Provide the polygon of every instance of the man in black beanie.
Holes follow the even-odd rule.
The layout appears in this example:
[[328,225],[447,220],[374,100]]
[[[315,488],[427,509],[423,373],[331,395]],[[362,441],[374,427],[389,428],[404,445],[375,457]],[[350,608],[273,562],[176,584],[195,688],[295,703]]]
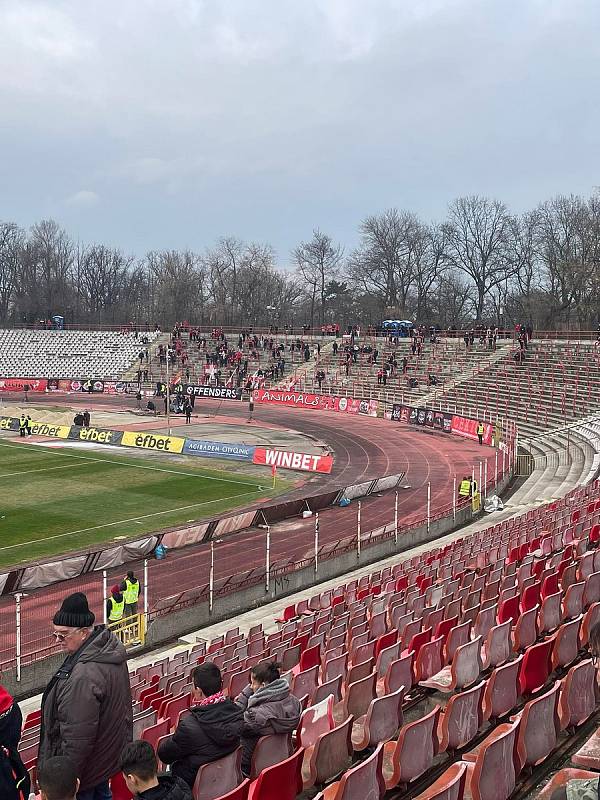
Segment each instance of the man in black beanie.
[[124,746],[132,737],[132,705],[125,647],[104,625],[94,626],[95,615],[90,611],[86,595],[80,592],[67,596],[53,618],[55,638],[68,656],[50,681],[42,697],[42,716],[38,765],[55,756],[67,756],[73,763],[80,780],[77,800],[110,800],[109,778],[119,771],[120,756]]

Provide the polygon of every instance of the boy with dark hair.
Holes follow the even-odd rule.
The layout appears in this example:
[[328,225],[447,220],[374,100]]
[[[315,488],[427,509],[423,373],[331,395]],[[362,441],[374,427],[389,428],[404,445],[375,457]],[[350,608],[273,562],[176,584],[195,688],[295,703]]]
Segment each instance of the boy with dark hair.
[[128,789],[135,797],[141,800],[192,800],[192,793],[186,783],[176,776],[157,774],[157,760],[152,746],[146,741],[137,740],[126,745],[121,758],[120,767]]
[[75,800],[80,784],[74,764],[70,759],[64,756],[56,756],[47,759],[38,771],[38,781],[42,800]]
[[243,723],[243,713],[239,707],[222,693],[222,680],[220,671],[217,665],[211,662],[205,662],[195,668],[192,674],[193,681],[192,700],[197,705],[192,706],[190,713],[179,722],[173,735],[162,741],[158,748],[158,756],[163,763],[172,765],[172,774],[181,777],[192,789],[198,769],[201,765],[217,760],[231,753],[239,746]]

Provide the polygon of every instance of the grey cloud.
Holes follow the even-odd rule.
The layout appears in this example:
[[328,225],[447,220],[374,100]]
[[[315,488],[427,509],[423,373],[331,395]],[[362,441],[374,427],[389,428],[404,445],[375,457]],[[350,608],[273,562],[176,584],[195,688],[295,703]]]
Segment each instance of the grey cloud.
[[[96,4],[64,0],[5,0],[0,3],[0,101],[5,111],[0,137],[2,152],[11,154],[0,167],[0,216],[28,224],[51,212],[76,235],[141,251],[152,246],[202,246],[227,233],[274,243],[285,263],[290,248],[317,226],[351,246],[361,217],[391,205],[411,208],[429,218],[441,216],[452,197],[474,191],[498,196],[518,211],[558,191],[588,192],[600,181],[596,137],[600,114],[592,98],[598,95],[600,7],[596,0],[199,0],[109,0]],[[85,191],[101,195],[93,214],[80,214]]]

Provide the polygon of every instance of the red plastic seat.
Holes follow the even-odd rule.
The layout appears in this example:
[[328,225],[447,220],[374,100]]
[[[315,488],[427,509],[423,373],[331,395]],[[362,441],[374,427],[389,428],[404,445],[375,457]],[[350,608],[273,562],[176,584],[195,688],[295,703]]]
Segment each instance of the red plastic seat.
[[403,653],[410,651],[414,652],[416,658],[422,645],[425,643],[430,641],[432,634],[432,628],[428,628],[414,635],[413,635],[407,648],[406,647]]
[[538,623],[539,631],[542,635],[556,630],[562,622],[562,592],[558,591],[557,592],[546,596],[543,600],[539,614]]
[[451,696],[446,707],[440,717],[438,729],[439,747],[441,752],[458,750],[463,748],[475,738],[483,722],[482,701],[485,684],[483,681],[475,686],[460,693]]
[[573,666],[562,681],[562,685],[558,709],[561,726],[563,730],[581,725],[593,714],[596,708],[595,686],[596,674],[591,660],[587,660]]
[[534,582],[534,583],[526,587],[521,595],[520,606],[521,613],[527,611],[538,605],[540,598],[541,586],[539,582]]
[[414,661],[414,654],[410,652],[391,662],[387,672],[384,676],[383,680],[378,682],[378,694],[389,694],[401,687],[405,688],[407,694],[415,684],[413,663]]
[[405,690],[404,686],[400,686],[396,691],[372,699],[366,715],[357,719],[353,726],[352,741],[354,750],[360,751],[393,737],[402,723],[402,705]]
[[468,621],[455,626],[450,630],[445,644],[444,655],[445,663],[449,664],[453,659],[457,649],[461,646],[467,643],[470,639],[471,623]]
[[141,734],[140,739],[149,742],[155,750],[160,738],[168,734],[170,730],[170,720],[166,718],[158,721],[156,724],[144,729]]
[[264,769],[250,787],[248,796],[249,800],[294,800],[302,790],[302,766],[304,754],[303,748],[299,748],[296,752],[284,760]]
[[560,724],[558,714],[558,705],[560,682],[556,681],[554,685],[549,691],[525,704],[520,716],[521,722],[517,739],[517,751],[522,767],[534,767],[546,759],[556,746],[560,729]]
[[514,722],[501,725],[482,743],[473,763],[467,761],[467,786],[466,790],[474,800],[508,800],[514,789],[521,769],[521,765],[517,751],[516,742],[520,722],[518,718]]
[[457,648],[454,658],[450,666],[444,667],[440,672],[428,679],[418,683],[427,688],[432,688],[445,693],[470,686],[478,680],[482,670],[482,665],[480,653],[481,647],[481,636]]
[[403,725],[400,731],[397,741],[389,742],[384,745],[383,773],[386,789],[390,790],[400,784],[407,784],[419,777],[430,768],[439,750],[439,742],[437,732],[440,711],[440,707],[436,706],[432,711],[413,722]]
[[298,671],[304,671],[315,667],[320,667],[321,662],[320,645],[314,645],[316,646],[309,647],[303,651],[300,660]]
[[328,731],[324,731],[305,752],[302,769],[303,785],[305,789],[321,784],[327,783],[340,775],[348,766],[351,760],[353,750],[351,738],[354,718],[350,716],[344,722]]
[[541,593],[541,599],[544,600],[549,596],[555,594],[559,591],[559,577],[557,573],[553,573],[547,576],[542,582]]
[[417,682],[427,679],[440,672],[442,668],[442,651],[443,637],[440,636],[422,645],[417,655],[415,665],[415,675]]
[[257,741],[252,754],[250,773],[250,779],[253,780],[264,770],[271,766],[287,759],[291,752],[291,738],[289,734],[285,733],[278,734],[270,734],[260,737]]
[[520,612],[520,599],[519,595],[515,595],[501,602],[498,609],[498,623],[502,623],[511,620],[513,625],[515,624],[518,619]]
[[513,644],[515,652],[521,652],[536,642],[538,634],[537,625],[537,620],[539,607],[535,605],[522,613],[514,626],[513,635]]
[[299,699],[307,695],[311,700],[315,692],[318,684],[319,665],[293,675],[290,690],[293,695]]
[[339,781],[328,786],[321,795],[314,799],[322,798],[322,800],[355,800],[359,797],[363,800],[382,800],[385,793],[385,786],[382,779],[382,772],[381,768],[383,753],[383,745],[379,745],[375,750],[372,755],[345,773]]
[[377,657],[376,669],[379,680],[384,677],[391,663],[400,657],[400,642],[396,640],[396,642],[380,650]]
[[241,770],[242,747],[238,747],[234,752],[218,760],[201,765],[198,770],[192,792],[194,800],[214,800],[235,790],[244,780]]
[[297,730],[297,738],[298,744],[306,749],[314,744],[318,737],[332,729],[335,725],[333,714],[333,706],[334,700],[332,695],[330,695],[322,701],[307,708],[301,715]]
[[286,607],[285,608],[282,616],[274,618],[277,623],[284,623],[289,621],[295,619],[296,615],[296,608],[295,603]]
[[585,589],[585,582],[580,582],[569,585],[565,592],[563,602],[563,619],[571,619],[579,616],[583,611],[583,597]]
[[449,767],[431,786],[422,793],[415,797],[414,800],[462,800],[463,796],[466,776],[466,764],[463,762],[457,762]]
[[351,715],[356,719],[366,714],[371,701],[376,695],[376,682],[377,676],[375,670],[363,679],[350,684],[348,686],[342,703],[337,705],[334,709],[334,717],[338,722],[342,719],[345,719]]
[[547,681],[550,671],[550,660],[553,643],[553,639],[549,639],[532,646],[525,652],[519,675],[519,681],[520,691],[522,695],[530,694],[542,688]]
[[488,634],[492,627],[496,624],[497,614],[497,604],[495,603],[485,608],[480,610],[475,620],[473,627],[473,636],[482,636],[482,641],[485,641]]
[[494,669],[486,684],[482,702],[483,716],[485,720],[495,720],[504,716],[512,711],[517,704],[520,692],[519,687],[519,672],[523,656],[519,655],[516,659]]
[[489,631],[482,649],[482,658],[483,668],[487,670],[491,667],[496,667],[506,662],[510,657],[512,653],[511,628],[511,621],[507,620],[506,622],[493,626]]
[[579,632],[582,617],[570,621],[562,624],[553,637],[554,642],[551,657],[551,670],[553,671],[567,667],[577,659],[579,651]]

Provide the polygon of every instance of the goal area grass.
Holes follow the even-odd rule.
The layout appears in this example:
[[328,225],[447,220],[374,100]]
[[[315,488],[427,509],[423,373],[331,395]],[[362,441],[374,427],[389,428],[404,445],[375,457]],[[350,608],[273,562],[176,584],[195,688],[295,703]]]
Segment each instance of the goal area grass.
[[[3,490],[0,505],[0,567],[4,568],[75,550],[89,550],[102,543],[111,544],[167,528],[215,516],[273,494],[268,476],[262,481],[255,476],[202,468],[166,457],[132,458],[110,450],[102,451],[40,446],[0,438],[0,484]],[[279,480],[278,493],[290,484]]]

